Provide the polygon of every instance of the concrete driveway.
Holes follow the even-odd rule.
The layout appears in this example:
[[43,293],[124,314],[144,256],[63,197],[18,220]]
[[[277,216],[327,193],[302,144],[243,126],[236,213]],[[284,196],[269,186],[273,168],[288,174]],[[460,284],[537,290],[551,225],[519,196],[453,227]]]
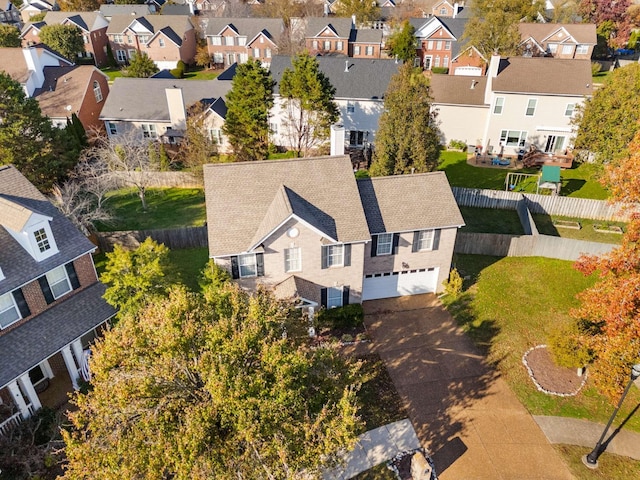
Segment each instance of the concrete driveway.
[[373,339],[374,348],[382,358],[404,403],[422,445],[431,452],[440,480],[492,479],[573,479],[571,473],[552,447],[541,430],[496,371],[486,364],[472,343],[462,332],[434,295],[428,294],[364,302],[365,323]]

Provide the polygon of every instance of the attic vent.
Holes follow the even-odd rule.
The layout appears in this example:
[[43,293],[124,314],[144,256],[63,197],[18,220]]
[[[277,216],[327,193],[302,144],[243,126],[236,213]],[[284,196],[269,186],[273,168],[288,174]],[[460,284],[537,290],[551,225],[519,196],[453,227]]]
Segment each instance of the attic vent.
[[475,89],[475,87],[478,82],[476,80],[472,80],[471,85],[471,89]]
[[346,60],[345,61],[345,73],[349,71],[349,67],[348,62],[350,61]]

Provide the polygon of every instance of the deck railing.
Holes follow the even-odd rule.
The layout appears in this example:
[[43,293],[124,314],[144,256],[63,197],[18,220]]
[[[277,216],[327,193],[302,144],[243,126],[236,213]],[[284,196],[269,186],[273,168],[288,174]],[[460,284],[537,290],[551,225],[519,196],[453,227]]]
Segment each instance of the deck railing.
[[17,412],[7,419],[0,424],[0,435],[5,436],[11,428],[18,426],[22,420],[20,412]]

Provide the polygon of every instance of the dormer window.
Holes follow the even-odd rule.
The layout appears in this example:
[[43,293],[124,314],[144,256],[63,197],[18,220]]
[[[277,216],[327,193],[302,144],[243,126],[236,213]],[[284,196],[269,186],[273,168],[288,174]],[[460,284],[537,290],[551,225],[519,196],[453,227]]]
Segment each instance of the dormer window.
[[41,254],[50,249],[51,245],[48,239],[46,231],[44,228],[36,230],[33,234],[34,235],[37,247]]

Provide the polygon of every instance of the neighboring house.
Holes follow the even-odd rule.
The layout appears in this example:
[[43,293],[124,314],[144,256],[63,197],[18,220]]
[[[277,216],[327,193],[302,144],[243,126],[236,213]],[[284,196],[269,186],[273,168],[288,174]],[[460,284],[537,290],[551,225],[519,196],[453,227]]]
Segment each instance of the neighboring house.
[[137,17],[121,15],[114,15],[111,19],[107,32],[116,61],[121,64],[125,64],[139,52],[144,52],[155,62],[159,69],[174,69],[179,60],[187,64],[193,63],[196,52],[196,34],[193,25],[188,17],[181,15],[150,15]]
[[90,345],[116,311],[102,299],[106,287],[99,283],[91,254],[97,248],[83,235],[30,183],[12,166],[0,166],[0,405],[0,435],[9,427],[30,416],[42,406],[60,407],[48,393],[79,388],[79,381],[86,364]]
[[464,7],[464,1],[461,5],[457,2],[452,3],[447,0],[441,0],[432,7],[432,16],[455,18],[461,13]]
[[45,25],[56,25],[56,24],[76,26],[81,32],[85,48],[84,55],[78,55],[94,59],[95,64],[99,67],[107,65],[108,61],[106,52],[108,43],[107,30],[109,22],[103,15],[98,12],[63,12],[58,11],[47,13],[43,21],[26,25],[21,34],[24,46],[32,45],[40,43],[40,30]]
[[370,59],[377,58],[381,58],[382,54],[383,34],[383,30],[379,29],[359,29],[355,31],[355,36],[350,45],[350,55],[354,58],[365,58]]
[[226,68],[236,63],[244,63],[250,58],[259,59],[267,68],[273,55],[277,54],[279,40],[284,32],[284,22],[280,19],[258,18],[208,18],[205,35],[208,51],[214,65]]
[[6,24],[16,26],[17,28],[21,28],[22,19],[20,13],[19,9],[14,6],[11,0],[0,0],[0,24]]
[[518,26],[522,39],[520,46],[523,50],[523,56],[551,56],[555,58],[576,59],[591,59],[593,50],[597,43],[596,25],[583,23],[569,24],[545,23],[519,23]]
[[20,8],[20,12],[22,19],[24,23],[30,22],[31,17],[38,14],[44,13],[55,10],[57,7],[55,1],[51,2],[51,3],[44,0],[26,0]]
[[307,21],[305,39],[305,47],[312,55],[319,54],[323,55],[334,54],[340,54],[345,56],[349,56],[350,50],[350,44],[355,40],[356,32],[354,21],[352,18],[328,17],[309,17]]
[[449,75],[474,76],[478,77],[485,74],[489,61],[475,46],[469,46],[464,48],[456,55],[451,60],[448,71]]
[[113,16],[126,15],[130,17],[137,17],[150,15],[152,12],[148,5],[134,4],[110,4],[106,3],[99,6],[100,7],[99,11],[109,22]]
[[355,180],[348,155],[301,159],[204,165],[204,176],[210,256],[245,288],[254,289],[259,285],[269,286],[279,298],[296,298],[302,306],[336,307],[372,299],[441,291],[443,281],[448,277],[457,229],[464,224],[444,172]]
[[207,124],[210,135],[220,144],[222,151],[228,145],[222,137],[221,131],[222,121],[217,117],[226,116],[226,106],[224,106],[224,97],[231,87],[231,82],[217,80],[197,80],[117,78],[111,87],[110,93],[99,119],[104,122],[109,139],[131,135],[143,141],[156,140],[171,144],[180,143],[185,133],[188,108],[200,101],[206,106]]
[[[373,60],[324,56],[316,57],[319,67],[335,89],[335,101],[340,111],[340,122],[345,128],[346,147],[361,148],[374,141],[378,126],[379,117],[384,108],[384,96],[392,76],[397,73],[400,64],[391,59],[379,59]],[[271,75],[276,84],[274,91],[274,106],[271,112],[270,121],[273,142],[277,145],[288,147],[293,146],[287,125],[287,112],[286,101],[279,94],[279,83],[285,68],[293,69],[290,56],[275,56],[271,64]]]
[[36,90],[42,87],[44,83],[44,69],[47,67],[71,66],[73,63],[50,48],[43,44],[22,48],[0,48],[0,69],[4,71],[21,84],[27,97],[33,97]]
[[433,75],[430,82],[434,108],[437,112],[444,144],[453,139],[462,140],[471,145],[480,145],[487,152],[517,155],[521,149],[526,149],[532,146],[547,153],[562,153],[571,147],[575,134],[575,128],[571,123],[577,107],[593,94],[590,61],[546,58],[508,57],[492,56],[486,77],[473,77]]
[[417,40],[416,61],[420,65],[426,70],[431,70],[435,68],[449,69],[453,58],[457,57],[460,52],[461,46],[461,38],[468,20],[463,18],[430,17],[432,18],[411,18],[410,23],[414,26],[415,30],[414,34]]

